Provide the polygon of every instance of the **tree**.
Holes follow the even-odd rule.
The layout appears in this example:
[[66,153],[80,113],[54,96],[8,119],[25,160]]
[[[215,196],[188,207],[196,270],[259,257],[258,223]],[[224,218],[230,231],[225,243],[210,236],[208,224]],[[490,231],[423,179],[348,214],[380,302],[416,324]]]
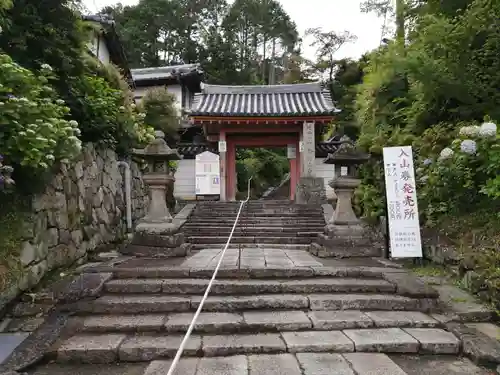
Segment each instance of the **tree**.
[[316,66],[317,70],[322,73],[327,73],[328,82],[332,82],[334,78],[335,66],[336,60],[335,55],[342,46],[348,43],[354,42],[357,38],[348,31],[344,31],[340,33],[333,31],[324,31],[320,28],[314,28],[306,30],[306,36],[313,36],[314,38],[311,46],[316,48],[316,55],[317,59]]
[[142,111],[145,115],[144,122],[156,129],[163,131],[166,136],[170,138],[177,136],[177,132],[179,128],[179,123],[178,110],[175,105],[176,99],[175,95],[167,91],[164,87],[154,89],[150,89],[141,100],[141,107]]

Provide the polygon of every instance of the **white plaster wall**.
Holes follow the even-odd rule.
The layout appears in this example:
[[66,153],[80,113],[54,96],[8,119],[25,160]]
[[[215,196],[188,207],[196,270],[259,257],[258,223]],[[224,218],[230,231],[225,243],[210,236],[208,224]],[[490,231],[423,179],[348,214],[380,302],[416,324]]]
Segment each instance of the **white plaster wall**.
[[111,60],[110,59],[110,54],[107,46],[103,37],[100,37],[99,51],[98,56],[99,60],[105,64],[109,64]]
[[196,190],[195,169],[195,159],[178,160],[178,166],[177,170],[175,174],[174,193],[174,197],[178,199],[185,200],[192,200],[196,199],[196,195],[195,188]]
[[95,33],[94,34],[93,38],[88,42],[87,46],[92,52],[102,63],[106,64],[110,63],[110,54],[108,48],[102,35]]
[[335,194],[333,189],[327,184],[333,179],[335,172],[335,166],[331,164],[324,164],[323,162],[324,158],[315,158],[315,171],[316,177],[320,177],[324,179],[326,193],[327,199],[335,198]]

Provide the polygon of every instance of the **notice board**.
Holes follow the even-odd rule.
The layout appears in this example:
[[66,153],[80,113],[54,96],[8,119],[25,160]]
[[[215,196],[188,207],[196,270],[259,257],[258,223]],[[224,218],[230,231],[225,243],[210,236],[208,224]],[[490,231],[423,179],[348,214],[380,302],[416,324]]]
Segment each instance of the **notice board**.
[[220,195],[220,172],[219,155],[213,153],[208,151],[203,152],[203,153],[196,155],[195,162],[196,195]]

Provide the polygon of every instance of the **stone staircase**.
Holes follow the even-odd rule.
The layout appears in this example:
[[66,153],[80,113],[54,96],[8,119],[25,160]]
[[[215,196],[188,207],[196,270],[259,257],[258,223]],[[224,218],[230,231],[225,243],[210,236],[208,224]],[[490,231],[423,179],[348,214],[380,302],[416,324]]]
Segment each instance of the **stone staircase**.
[[[325,223],[321,206],[313,206],[297,205],[287,200],[261,200],[248,202],[243,209],[231,243],[232,247],[262,246],[268,248],[307,249],[314,238],[323,232]],[[183,228],[187,241],[192,244],[193,251],[212,248],[220,248],[225,244],[230,233],[239,207],[239,202],[199,202]]]
[[[247,249],[228,249],[219,274],[184,352],[177,374],[230,374],[235,375],[280,374],[305,375],[328,374],[365,375],[372,374],[407,374],[385,354],[460,354],[460,342],[433,313],[438,311],[438,296],[434,290],[398,268],[354,266],[325,267],[304,250]],[[142,265],[140,260],[134,259],[111,269],[114,277],[105,283],[103,295],[92,301],[79,302],[71,308],[75,314],[72,334],[54,345],[49,355],[58,363],[88,363],[149,362],[144,375],[165,374],[177,350],[212,275],[220,249],[207,249],[199,252],[175,267],[162,264],[158,259]]]
[[[448,323],[435,289],[393,264],[372,259],[320,260],[305,250],[314,234],[322,230],[324,223],[321,208],[300,206],[280,201],[251,201],[241,217],[242,221],[222,261],[220,270],[174,375],[331,375],[417,375],[411,369],[414,365],[402,366],[401,356],[421,358],[431,355],[431,361],[443,354],[454,359],[472,349],[460,340]],[[187,258],[153,259],[127,257],[109,264],[85,268],[86,273],[99,273],[104,281],[101,292],[96,298],[65,305],[62,310],[73,314],[66,331],[47,353],[47,359],[57,367],[93,364],[89,373],[101,374],[97,366],[116,363],[128,374],[127,367],[142,364],[141,372],[129,372],[140,375],[165,375],[199,305],[217,264],[238,208],[238,203],[212,203],[200,203],[186,225],[190,241],[198,246],[198,251]],[[449,374],[482,373],[470,362],[466,372],[454,372]],[[426,365],[430,375],[445,374]]]

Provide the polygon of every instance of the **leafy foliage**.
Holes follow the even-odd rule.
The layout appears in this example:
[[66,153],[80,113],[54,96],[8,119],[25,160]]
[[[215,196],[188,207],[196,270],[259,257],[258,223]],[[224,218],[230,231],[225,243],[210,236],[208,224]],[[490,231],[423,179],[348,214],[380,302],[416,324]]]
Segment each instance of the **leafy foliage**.
[[174,94],[168,92],[166,88],[160,87],[162,88],[150,89],[142,99],[141,104],[141,108],[145,115],[145,122],[154,128],[154,129],[163,131],[167,137],[173,137],[177,135],[177,131],[179,128],[179,111],[175,104],[176,98]]
[[[78,123],[81,141],[100,143],[108,147],[116,148],[120,152],[126,152],[131,148],[151,137],[151,129],[144,125],[142,117],[132,105],[130,90],[111,68],[104,67],[88,55],[87,48],[88,32],[78,13],[74,10],[73,3],[67,0],[49,0],[37,2],[21,0],[15,2],[11,8],[6,10],[1,22],[3,31],[0,35],[0,47],[23,67],[36,71],[44,64],[49,64],[53,70],[51,84],[67,108],[61,110],[65,118],[74,120],[70,124]],[[35,154],[31,159],[38,160]]]
[[6,161],[36,170],[41,169],[48,169],[57,160],[71,158],[80,151],[81,143],[77,136],[80,132],[76,121],[66,119],[69,110],[59,98],[49,84],[52,70],[50,66],[43,64],[41,72],[37,75],[13,62],[8,55],[0,54],[0,148]]
[[[356,101],[356,117],[361,126],[359,146],[373,154],[374,160],[363,168],[363,185],[358,192],[359,209],[367,217],[378,217],[385,209],[383,176],[381,166],[381,151],[383,147],[398,145],[413,145],[418,160],[431,159],[436,160],[442,149],[450,145],[457,147],[453,140],[462,126],[481,122],[486,114],[496,121],[500,120],[498,91],[500,75],[498,51],[500,46],[500,4],[487,0],[474,0],[465,11],[462,5],[457,5],[459,11],[451,15],[448,8],[441,8],[434,2],[425,9],[421,9],[406,45],[392,43],[372,53]],[[480,152],[472,165],[463,155],[445,168],[436,170],[423,187],[430,189],[426,200],[420,191],[421,211],[435,222],[442,215],[479,209],[487,198],[482,192],[488,191],[490,201],[495,195],[496,179],[485,179],[484,170],[480,177],[476,173],[485,168],[496,171],[500,170],[500,164],[496,164],[495,157],[479,143]],[[456,189],[457,194],[449,194]]]

